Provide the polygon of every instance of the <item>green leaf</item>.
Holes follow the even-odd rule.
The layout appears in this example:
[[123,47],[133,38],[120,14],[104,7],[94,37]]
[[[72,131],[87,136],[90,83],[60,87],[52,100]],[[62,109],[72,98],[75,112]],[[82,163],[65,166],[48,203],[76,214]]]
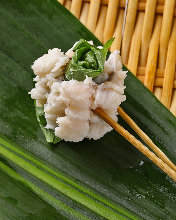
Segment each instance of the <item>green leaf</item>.
[[34,102],[36,112],[36,116],[42,131],[45,136],[47,142],[50,143],[56,144],[57,143],[61,141],[61,139],[59,137],[55,136],[54,130],[48,129],[45,128],[45,127],[47,123],[44,115],[44,108],[42,107],[38,107],[36,106],[36,102]]
[[85,48],[90,49],[91,48],[91,44],[89,43],[84,39],[80,39],[76,44],[73,49],[74,52],[82,48]]
[[111,46],[114,40],[114,38],[112,38],[108,40],[103,47],[102,51],[100,52],[102,52],[103,62],[104,63],[105,62],[109,47]]
[[[114,130],[97,141],[87,140],[77,143],[69,143],[62,141],[55,145],[47,143],[36,118],[34,105],[28,93],[33,86],[31,65],[35,59],[47,52],[48,49],[57,47],[66,52],[77,41],[81,38],[88,40],[93,40],[96,46],[101,45],[99,41],[75,18],[55,0],[0,0],[0,7],[0,101],[0,219],[68,219],[155,219],[175,219],[176,189],[175,183],[118,134]],[[176,164],[175,144],[176,140],[176,119],[129,71],[125,83],[127,87],[125,91],[127,98],[122,107],[167,155]],[[133,133],[123,120],[119,117],[119,123]]]
[[114,40],[114,38],[113,38],[106,42],[102,49],[98,49],[97,47],[90,44],[85,40],[84,39],[80,39],[73,49],[74,53],[72,60],[69,63],[66,69],[65,76],[66,80],[70,80],[74,79],[79,81],[83,81],[86,77],[87,76],[94,78],[95,78],[102,73],[104,68],[104,64],[108,50]]

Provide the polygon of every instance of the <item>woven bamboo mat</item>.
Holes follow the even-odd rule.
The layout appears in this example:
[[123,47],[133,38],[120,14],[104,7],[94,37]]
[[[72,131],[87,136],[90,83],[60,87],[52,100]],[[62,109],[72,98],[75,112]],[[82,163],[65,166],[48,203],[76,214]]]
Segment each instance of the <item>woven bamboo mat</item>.
[[94,33],[101,42],[105,43],[110,38],[115,36],[115,40],[111,48],[111,52],[116,49],[121,50],[122,61],[132,72],[139,80],[141,80],[148,89],[155,94],[158,99],[176,116],[176,0],[129,0],[128,5],[123,37],[122,40],[122,32],[126,0],[57,0],[69,10],[90,30]]

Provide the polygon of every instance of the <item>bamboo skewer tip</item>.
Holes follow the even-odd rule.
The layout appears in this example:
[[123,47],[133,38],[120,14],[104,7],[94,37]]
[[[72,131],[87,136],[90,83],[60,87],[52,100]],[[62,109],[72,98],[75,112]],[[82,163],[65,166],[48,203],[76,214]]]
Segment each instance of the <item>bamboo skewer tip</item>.
[[129,123],[128,123],[136,132],[143,140],[149,144],[152,149],[158,156],[157,156],[145,146],[131,134],[120,125],[116,122],[100,108],[99,107],[94,110],[94,112],[106,122],[113,128],[129,142],[135,147],[148,158],[164,172],[173,180],[176,182],[176,167],[167,157],[151,140],[136,124],[120,107],[118,110],[119,114],[123,117],[126,122],[129,121]]

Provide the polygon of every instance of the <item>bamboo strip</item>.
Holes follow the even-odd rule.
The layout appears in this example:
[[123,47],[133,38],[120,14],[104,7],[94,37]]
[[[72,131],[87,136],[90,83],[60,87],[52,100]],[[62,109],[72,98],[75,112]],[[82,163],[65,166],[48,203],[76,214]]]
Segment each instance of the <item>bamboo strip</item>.
[[[156,73],[155,76],[160,78],[164,78],[164,74],[165,70],[161,69],[156,69]],[[137,72],[138,76],[139,75],[145,76],[145,67],[138,67]],[[175,81],[176,79],[176,71],[175,73]]]
[[[110,0],[101,0],[101,5],[103,5],[107,6],[108,5]],[[125,7],[125,4],[126,0],[120,0],[121,6],[121,7]],[[82,0],[85,2],[89,2],[90,4],[91,0]]]
[[123,39],[122,44],[122,51],[121,49],[122,56],[122,60],[124,64],[127,64],[128,62],[128,58],[130,47],[130,45],[134,29],[135,22],[136,18],[137,8],[138,0],[129,0],[127,13],[126,22],[125,26]]
[[[148,55],[147,64],[145,70],[145,74],[144,85],[152,92],[153,92],[153,88],[155,79],[156,68],[157,62],[158,53],[159,45],[159,36],[161,27],[162,17],[160,16],[159,15],[156,19],[156,23],[154,27],[154,30],[152,38],[150,43]],[[164,76],[164,73],[163,74]]]
[[174,89],[173,95],[172,102],[170,110],[173,114],[174,115],[176,116],[176,89]]
[[80,20],[86,27],[88,14],[89,8],[89,3],[84,2],[82,5],[82,8],[80,18]]
[[169,166],[175,171],[176,171],[176,167],[164,153],[156,146],[153,142],[139,127],[123,110],[120,106],[117,111],[118,111],[119,114],[126,122],[136,133],[156,154],[159,158]]
[[[168,46],[170,35],[172,24],[173,12],[175,1],[176,0],[165,0],[164,10],[163,14],[163,18],[161,30],[160,39],[159,57],[159,65],[158,63],[159,68],[164,69],[165,69],[166,59]],[[161,100],[162,94],[162,88],[155,88],[154,93],[159,100]]]
[[80,16],[80,12],[82,4],[82,0],[72,0],[71,9],[72,14],[76,17],[79,18]]
[[163,86],[163,90],[162,94],[161,101],[167,108],[170,108],[172,95],[172,90],[174,78],[175,71],[176,57],[176,19],[174,19],[172,33],[171,32],[171,37],[169,43],[167,55],[167,59],[165,72]]
[[158,0],[157,3],[163,5],[164,5],[165,1],[166,0]]
[[[155,87],[154,90],[154,95],[158,98],[156,99],[161,100],[162,92],[162,88],[157,87]],[[155,83],[155,86],[157,86],[157,83]],[[163,86],[163,82],[162,85],[161,87]],[[142,80],[141,82],[143,82]]]
[[139,12],[135,29],[132,39],[130,50],[128,65],[129,70],[135,75],[137,74],[137,70],[139,57],[140,49],[142,34],[142,29],[144,17],[144,13],[143,12]]
[[107,12],[107,7],[105,6],[101,6],[100,11],[100,13],[98,21],[95,32],[95,36],[102,42],[103,42],[103,32],[105,25],[106,16]]
[[71,0],[66,0],[64,3],[64,5],[69,11],[71,7],[71,2],[72,4]]
[[[161,5],[158,3],[156,7],[155,13],[158,14],[163,14],[164,12],[164,3]],[[138,6],[137,10],[138,9],[140,11],[145,11],[146,3],[139,3]],[[174,16],[176,16],[176,8],[174,8]],[[122,7],[124,7],[123,5]]]
[[115,37],[114,41],[111,47],[111,52],[112,52],[117,49],[118,50],[120,50],[121,46],[122,38],[122,30],[123,26],[124,14],[124,10],[122,9],[120,9],[118,14],[116,26],[115,31],[113,37]]
[[105,42],[110,39],[113,35],[114,31],[115,23],[117,15],[119,0],[109,0],[108,8],[107,13],[104,32],[103,38],[103,42]]
[[86,25],[88,29],[94,33],[96,26],[98,16],[100,4],[101,0],[91,0],[89,9],[88,16],[87,25]]
[[151,37],[152,33],[152,31],[154,20],[155,13],[156,3],[157,0],[148,0],[146,4],[145,14],[144,18],[144,22],[142,32],[141,50],[140,57],[140,66],[145,66],[147,61],[147,54]]
[[135,147],[142,153],[147,157],[154,163],[169,176],[176,182],[176,172],[172,169],[165,163],[152,152],[138,140],[126,130],[116,122],[110,117],[102,110],[100,108],[96,108],[94,111],[95,113],[105,121],[121,135]]
[[160,42],[159,59],[159,68],[165,68],[166,61],[167,51],[170,35],[172,25],[172,21],[174,8],[175,0],[165,0],[165,4],[164,9],[163,18],[161,30]]
[[[154,86],[157,87],[158,87],[162,88],[163,86],[164,79],[162,78],[155,78]],[[144,82],[144,78],[145,80],[144,76],[137,75],[137,77],[143,84]],[[175,90],[176,86],[176,80],[174,80],[173,83],[173,85],[172,85]],[[158,91],[157,91],[158,93],[160,92]],[[155,89],[156,91],[156,88]]]

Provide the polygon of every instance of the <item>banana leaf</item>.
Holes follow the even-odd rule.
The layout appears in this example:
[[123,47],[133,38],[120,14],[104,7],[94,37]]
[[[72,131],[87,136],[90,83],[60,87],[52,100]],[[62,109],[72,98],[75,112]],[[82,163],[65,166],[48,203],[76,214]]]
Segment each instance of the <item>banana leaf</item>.
[[[65,51],[81,38],[94,41],[95,45],[101,45],[94,35],[87,30],[76,18],[55,0],[0,0],[0,123],[0,219],[94,219],[176,219],[175,209],[176,205],[176,184],[115,131],[110,132],[98,141],[87,140],[77,143],[70,143],[62,141],[55,146],[47,143],[36,119],[34,105],[28,93],[34,85],[32,72],[30,67],[34,60],[45,53],[48,49],[57,47]],[[122,107],[151,138],[170,159],[176,164],[176,118],[128,71],[125,91],[127,98]],[[133,132],[119,116],[119,123],[133,134]]]

